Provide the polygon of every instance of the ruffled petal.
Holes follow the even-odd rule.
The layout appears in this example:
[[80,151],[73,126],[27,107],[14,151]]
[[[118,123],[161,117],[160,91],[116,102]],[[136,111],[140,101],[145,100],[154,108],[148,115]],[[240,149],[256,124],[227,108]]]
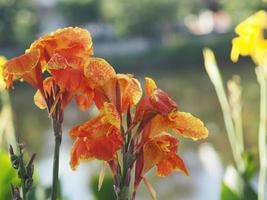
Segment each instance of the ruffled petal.
[[182,171],[184,174],[189,175],[189,173],[182,159],[175,153],[169,153],[168,155],[157,164],[157,170],[156,175],[159,176],[163,176],[163,177],[167,176],[174,171]]
[[105,60],[101,58],[89,58],[87,61],[87,63],[84,68],[84,72],[85,76],[95,84],[99,86],[101,86],[103,85],[112,78],[114,78],[116,77],[116,73],[112,66]]
[[206,138],[208,135],[208,129],[206,128],[201,120],[193,116],[189,113],[174,111],[176,112],[172,112],[166,117],[162,115],[157,115],[151,122],[151,128],[150,137],[153,137],[159,134],[164,131],[170,130],[171,129],[175,132],[182,135],[182,136],[196,140]]
[[40,53],[39,50],[34,50],[14,58],[7,61],[5,65],[4,64],[3,74],[6,79],[8,82],[7,84],[10,86],[13,84],[9,83],[12,82],[14,78],[21,78],[23,79],[30,84],[35,87],[40,88],[42,83],[42,73],[39,65],[38,65],[40,57]]

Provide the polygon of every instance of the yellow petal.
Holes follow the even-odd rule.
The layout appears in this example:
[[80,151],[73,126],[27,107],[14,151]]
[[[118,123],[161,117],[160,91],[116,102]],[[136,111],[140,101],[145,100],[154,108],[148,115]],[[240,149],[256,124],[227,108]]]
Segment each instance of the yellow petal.
[[35,105],[41,109],[46,109],[47,106],[45,101],[40,91],[41,90],[37,90],[37,91],[34,96],[34,101]]
[[157,89],[157,86],[154,80],[148,77],[146,77],[145,80],[145,91],[147,96],[151,96],[155,89]]

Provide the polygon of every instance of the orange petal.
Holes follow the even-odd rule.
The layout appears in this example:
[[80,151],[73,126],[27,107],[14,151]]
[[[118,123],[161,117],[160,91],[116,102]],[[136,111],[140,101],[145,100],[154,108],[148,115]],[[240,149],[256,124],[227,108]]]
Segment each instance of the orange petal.
[[144,165],[142,174],[144,175],[146,173],[153,167],[160,162],[163,158],[165,154],[164,153],[159,147],[156,143],[156,141],[155,140],[151,140],[151,141],[145,144],[144,147]]
[[38,65],[40,57],[40,54],[38,50],[34,50],[14,58],[8,61],[4,66],[3,72],[4,76],[7,81],[7,85],[9,86],[13,85],[11,83],[13,80],[13,78],[21,78],[23,79],[30,84],[35,87],[40,88],[42,84],[42,73],[39,65]]
[[21,77],[23,74],[28,73],[32,71],[32,69],[36,67],[40,57],[40,54],[38,50],[33,50],[35,51],[31,51],[22,55],[9,60],[6,63],[4,66],[4,73]]
[[112,160],[116,156],[116,152],[120,149],[123,143],[123,141],[122,137],[120,133],[117,129],[112,129],[107,136],[99,137],[95,138],[91,138],[85,141],[88,149],[90,153],[95,159],[108,161]]
[[77,95],[76,95],[75,99],[76,97],[76,102],[78,106],[79,106],[81,110],[85,110],[91,106],[93,102],[94,97],[94,93],[92,90],[91,92],[87,92],[83,94]]
[[70,165],[73,170],[75,170],[81,161],[88,161],[92,159],[92,158],[88,152],[88,150],[86,144],[86,143],[83,138],[78,138],[73,145],[71,152],[70,159]]
[[52,70],[51,71],[51,72],[56,82],[59,86],[62,91],[66,90],[67,91],[72,92],[76,92],[79,88],[83,80],[83,72],[80,70],[69,68],[66,69]]
[[187,175],[189,175],[188,171],[182,159],[175,153],[169,153],[168,155],[157,164],[157,170],[156,175],[159,176],[167,176],[174,171],[181,171],[185,173]]
[[126,112],[129,106],[132,106],[137,104],[140,100],[142,96],[142,89],[140,84],[138,80],[133,78],[133,76],[128,74],[118,74],[117,77],[119,83],[121,95],[121,112]]
[[116,74],[112,66],[105,60],[101,58],[90,58],[89,57],[88,62],[84,68],[84,72],[85,76],[97,85],[103,86],[101,85],[103,85],[109,80],[112,78],[116,77]]

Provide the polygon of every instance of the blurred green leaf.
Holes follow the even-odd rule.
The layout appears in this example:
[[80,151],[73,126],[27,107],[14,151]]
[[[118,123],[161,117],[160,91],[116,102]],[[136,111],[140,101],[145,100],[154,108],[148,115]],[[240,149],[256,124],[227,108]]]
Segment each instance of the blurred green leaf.
[[257,195],[253,188],[252,188],[248,179],[244,179],[238,172],[234,167],[230,166],[231,167],[227,167],[227,168],[221,188],[221,200],[257,200]]
[[224,200],[240,200],[240,199],[237,194],[234,193],[226,184],[222,183],[221,190],[221,198],[219,199]]
[[0,150],[0,190],[0,200],[4,200],[11,199],[11,192],[10,187],[11,183],[16,185],[19,184],[19,180],[17,177],[16,171],[13,168],[10,161],[9,154]]
[[91,186],[96,200],[102,200],[106,199],[111,200],[116,200],[116,196],[113,187],[113,181],[111,176],[107,174],[104,180],[100,191],[98,191],[98,175],[94,175],[92,178]]
[[245,163],[245,169],[243,174],[242,175],[242,176],[247,182],[251,180],[251,178],[255,175],[257,168],[256,164],[254,163],[256,163],[254,157],[254,155],[250,152],[246,152],[246,153],[243,157],[243,159]]

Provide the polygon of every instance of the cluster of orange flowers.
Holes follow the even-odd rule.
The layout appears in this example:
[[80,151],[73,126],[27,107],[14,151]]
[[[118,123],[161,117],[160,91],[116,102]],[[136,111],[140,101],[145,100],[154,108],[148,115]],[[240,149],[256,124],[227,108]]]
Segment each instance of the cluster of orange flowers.
[[98,116],[70,130],[70,136],[75,140],[71,151],[70,162],[72,169],[76,169],[80,162],[96,159],[105,161],[109,164],[114,180],[116,192],[120,192],[123,184],[129,185],[132,170],[135,166],[135,174],[134,181],[135,191],[146,173],[156,165],[158,176],[166,176],[175,171],[181,171],[188,175],[188,171],[182,159],[176,152],[180,142],[177,138],[166,132],[170,130],[180,135],[196,140],[208,137],[208,131],[200,120],[188,113],[179,111],[176,103],[163,91],[157,87],[155,82],[149,78],[145,78],[144,95],[139,81],[130,74],[117,74],[113,68],[108,62],[101,58],[92,57],[93,53],[91,36],[87,30],[71,27],[58,30],[35,41],[25,54],[10,60],[4,65],[3,72],[4,79],[8,88],[12,87],[14,79],[23,79],[37,89],[34,99],[38,107],[48,109],[50,115],[62,121],[64,109],[74,97],[78,106],[83,110],[89,109],[94,102],[100,112]]

